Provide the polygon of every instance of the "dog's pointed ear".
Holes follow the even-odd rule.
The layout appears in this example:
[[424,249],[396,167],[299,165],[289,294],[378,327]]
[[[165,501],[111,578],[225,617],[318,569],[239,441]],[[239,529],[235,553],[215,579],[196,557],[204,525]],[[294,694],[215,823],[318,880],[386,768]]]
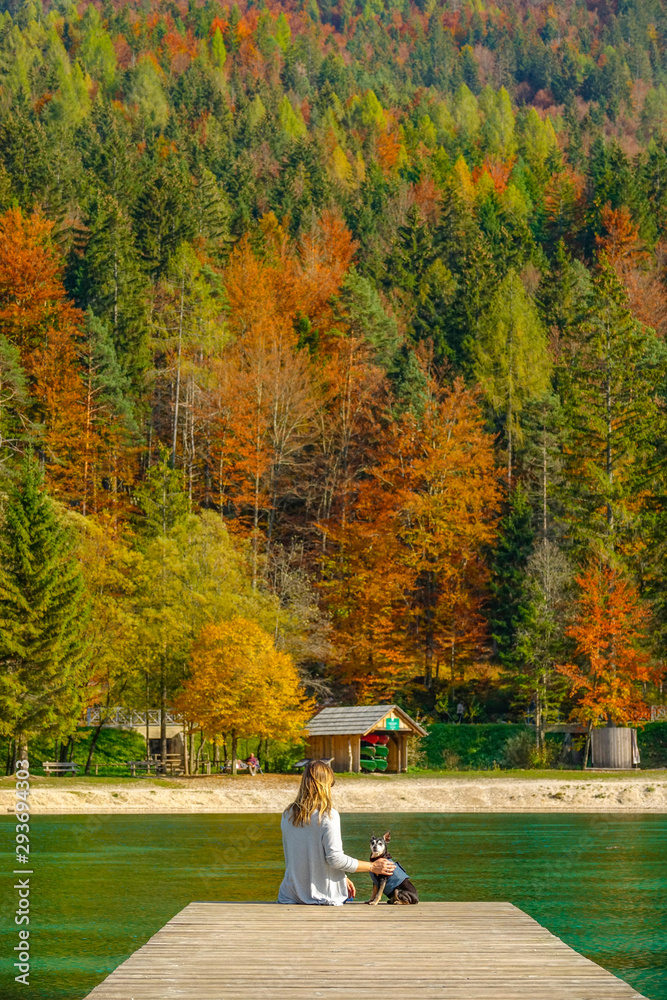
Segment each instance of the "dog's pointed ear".
[[384,836],[383,838],[385,842],[389,842],[391,838],[391,832],[389,831],[387,831]]

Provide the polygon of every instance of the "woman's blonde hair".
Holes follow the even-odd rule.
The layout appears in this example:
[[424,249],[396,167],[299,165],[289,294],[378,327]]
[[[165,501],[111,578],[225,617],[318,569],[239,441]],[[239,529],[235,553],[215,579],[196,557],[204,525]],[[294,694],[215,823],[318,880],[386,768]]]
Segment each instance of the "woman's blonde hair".
[[330,764],[322,760],[310,760],[305,766],[300,785],[295,801],[290,805],[286,811],[293,826],[300,827],[309,824],[315,811],[319,812],[318,820],[321,824],[322,815],[329,815],[332,807],[331,794],[331,789],[334,782],[334,774]]

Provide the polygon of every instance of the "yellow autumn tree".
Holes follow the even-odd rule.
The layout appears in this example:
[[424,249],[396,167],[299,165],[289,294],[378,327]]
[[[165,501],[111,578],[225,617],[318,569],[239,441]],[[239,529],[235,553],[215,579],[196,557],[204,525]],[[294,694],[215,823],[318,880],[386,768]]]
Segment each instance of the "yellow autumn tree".
[[224,734],[231,734],[232,773],[236,773],[237,742],[239,738],[255,736],[288,740],[298,737],[311,713],[314,704],[304,696],[298,672],[291,657],[275,648],[272,637],[257,624],[242,617],[235,617],[228,621],[206,625],[202,630],[193,650],[190,663],[191,673],[175,706],[189,722],[199,726],[210,739],[217,740]]

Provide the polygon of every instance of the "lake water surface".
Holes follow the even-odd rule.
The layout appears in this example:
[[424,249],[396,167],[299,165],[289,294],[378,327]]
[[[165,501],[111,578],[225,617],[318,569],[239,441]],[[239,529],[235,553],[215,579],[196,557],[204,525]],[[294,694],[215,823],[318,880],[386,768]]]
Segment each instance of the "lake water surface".
[[[33,956],[30,988],[14,984],[10,957],[17,940],[13,919],[15,896],[11,889],[13,823],[9,817],[0,820],[1,843],[5,853],[0,938],[3,975],[0,991],[3,1000],[79,1000],[185,905],[194,900],[275,900],[283,866],[278,815],[248,815],[56,816],[34,818],[31,830],[31,941]],[[369,834],[392,828],[392,850],[410,874],[424,900],[507,900],[519,906],[567,943],[633,985],[650,1000],[667,1000],[667,817],[656,815],[479,814],[343,815],[344,849],[354,856],[367,856]],[[369,876],[355,877],[362,899],[369,893]]]

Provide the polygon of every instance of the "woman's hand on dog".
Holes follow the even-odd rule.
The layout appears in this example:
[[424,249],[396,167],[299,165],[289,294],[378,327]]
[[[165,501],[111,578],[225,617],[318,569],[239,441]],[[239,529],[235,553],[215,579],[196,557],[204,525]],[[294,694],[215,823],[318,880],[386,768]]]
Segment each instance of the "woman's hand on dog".
[[390,876],[396,867],[394,862],[385,858],[379,858],[371,863],[370,868],[371,873],[378,876]]

